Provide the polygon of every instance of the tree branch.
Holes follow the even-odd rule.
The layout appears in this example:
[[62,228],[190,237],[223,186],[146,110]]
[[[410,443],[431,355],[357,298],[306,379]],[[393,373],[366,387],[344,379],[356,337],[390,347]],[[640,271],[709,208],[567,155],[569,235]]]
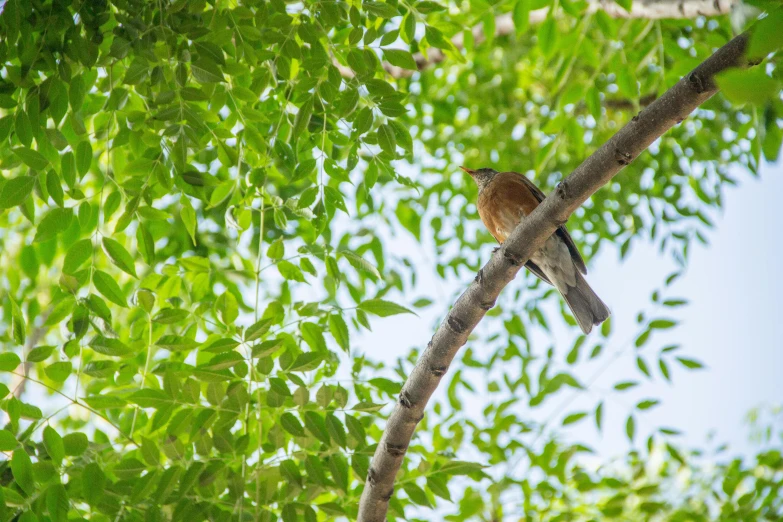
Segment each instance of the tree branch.
[[[636,0],[632,5],[632,10],[628,12],[612,0],[589,0],[588,14],[601,10],[613,18],[676,19],[691,19],[700,16],[719,16],[729,14],[732,9],[739,4],[739,0]],[[431,48],[427,57],[419,53],[413,55],[419,72],[444,60],[446,56],[440,49]],[[512,34],[515,29],[511,12],[495,17],[495,37]],[[415,71],[398,67],[384,62],[383,67],[393,78],[406,78],[412,76]],[[548,7],[529,12],[530,24],[542,23],[548,15]],[[486,40],[481,23],[472,28],[473,39],[476,45]],[[334,64],[344,78],[354,78],[353,70],[335,60]],[[458,33],[451,41],[457,50],[464,49],[464,38],[462,33]]]
[[27,376],[30,372],[31,364],[27,359],[27,356],[32,349],[36,347],[47,331],[47,328],[43,326],[54,308],[48,308],[40,317],[40,326],[36,327],[28,338],[23,351],[24,362],[17,368],[18,373],[14,374],[10,384],[10,388],[14,396],[19,400],[26,390]]
[[500,292],[515,276],[528,259],[560,225],[564,224],[575,210],[666,131],[680,122],[701,104],[717,92],[714,75],[719,72],[745,63],[743,56],[749,34],[744,33],[729,42],[636,116],[607,142],[590,156],[547,197],[513,232],[478,273],[475,280],[459,298],[433,337],[412,371],[390,416],[369,468],[359,507],[358,518],[359,522],[383,522],[394,490],[394,482],[416,426],[423,417],[425,407],[456,354],[487,311],[493,307]]

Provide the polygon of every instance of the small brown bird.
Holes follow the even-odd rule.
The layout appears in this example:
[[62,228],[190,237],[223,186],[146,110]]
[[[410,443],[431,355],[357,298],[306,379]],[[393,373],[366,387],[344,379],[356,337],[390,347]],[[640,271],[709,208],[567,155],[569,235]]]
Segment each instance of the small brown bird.
[[[561,294],[573,313],[582,331],[587,335],[594,325],[598,325],[609,317],[610,311],[590,287],[583,276],[586,272],[585,264],[565,226],[560,226],[544,245],[525,265],[532,273],[547,283],[554,285]],[[515,172],[498,172],[489,167],[476,170],[459,167],[473,177],[479,188],[477,208],[483,223],[499,243],[503,243],[521,220],[532,212],[545,197],[544,193],[523,175]]]

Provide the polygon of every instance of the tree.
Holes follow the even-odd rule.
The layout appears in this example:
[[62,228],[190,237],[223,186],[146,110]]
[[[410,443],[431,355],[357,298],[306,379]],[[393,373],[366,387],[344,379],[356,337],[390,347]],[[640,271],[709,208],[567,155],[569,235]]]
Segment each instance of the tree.
[[[421,350],[419,346],[389,369],[355,346],[356,335],[388,316],[430,306],[431,298],[415,298],[418,268],[386,244],[388,234],[404,232],[422,242],[432,229],[439,277],[457,276],[466,284],[481,266],[476,251],[488,236],[465,224],[475,222],[475,189],[453,173],[461,161],[532,171],[546,193],[651,101],[734,36],[723,2],[710,3],[717,18],[697,17],[686,0],[674,19],[658,19],[644,9],[657,2],[604,3],[526,0],[461,6],[432,2],[128,1],[82,2],[8,0],[0,9],[0,140],[3,314],[0,394],[8,422],[0,433],[3,506],[0,519],[299,520],[354,519],[387,411]],[[490,374],[501,360],[514,363],[515,372],[493,382],[486,426],[460,415],[457,388],[478,394],[458,370],[449,375],[447,404],[436,404],[407,453],[388,514],[401,519],[418,507],[457,510],[459,520],[521,515],[555,518],[576,508],[622,518],[639,498],[649,513],[710,516],[706,493],[720,481],[719,508],[729,516],[780,517],[779,483],[780,453],[760,449],[757,463],[730,462],[706,477],[688,504],[661,496],[677,468],[704,469],[663,430],[651,437],[646,450],[668,454],[659,475],[642,475],[638,449],[628,453],[626,475],[583,468],[579,445],[562,444],[548,426],[528,424],[513,405],[534,405],[584,386],[567,366],[592,344],[590,358],[612,357],[600,348],[612,334],[608,322],[599,340],[577,336],[567,356],[532,347],[529,332],[572,317],[543,313],[540,303],[554,301],[552,292],[526,276],[525,315],[501,300],[490,314],[503,335],[484,337],[486,360],[466,350],[462,363]],[[596,193],[569,222],[586,258],[612,245],[624,256],[636,241],[649,236],[685,267],[691,241],[705,241],[732,164],[755,172],[762,157],[774,161],[781,147],[780,11],[761,2],[762,19],[753,27],[745,57],[764,66],[719,74],[722,92],[628,166],[621,180]],[[635,347],[651,343],[652,331],[674,327],[680,298],[664,295],[667,282],[652,300],[672,312],[642,317]],[[667,380],[673,363],[696,369],[700,364],[667,346],[655,361]],[[496,466],[518,461],[523,455],[537,471],[521,479]],[[602,430],[602,403],[591,412],[568,413],[566,426],[590,416]],[[638,405],[623,428],[633,440],[636,418],[655,402]],[[509,512],[505,496],[522,493],[526,501]],[[405,161],[417,167],[415,178],[399,173]],[[653,374],[641,355],[640,372]],[[744,480],[758,496],[745,497]]]

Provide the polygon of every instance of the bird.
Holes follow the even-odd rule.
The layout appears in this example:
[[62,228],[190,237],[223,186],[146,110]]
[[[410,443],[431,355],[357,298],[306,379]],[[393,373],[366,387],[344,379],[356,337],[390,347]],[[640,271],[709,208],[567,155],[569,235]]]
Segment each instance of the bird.
[[[584,278],[587,272],[584,261],[565,226],[560,226],[526,264],[526,268],[539,278],[557,289],[569,307],[582,331],[586,335],[590,333],[594,325],[599,325],[609,317],[611,311],[596,294]],[[472,177],[479,189],[477,208],[483,223],[494,238],[502,244],[518,224],[544,200],[545,194],[524,175],[516,172],[498,172],[492,168],[470,169],[463,166],[459,167]]]

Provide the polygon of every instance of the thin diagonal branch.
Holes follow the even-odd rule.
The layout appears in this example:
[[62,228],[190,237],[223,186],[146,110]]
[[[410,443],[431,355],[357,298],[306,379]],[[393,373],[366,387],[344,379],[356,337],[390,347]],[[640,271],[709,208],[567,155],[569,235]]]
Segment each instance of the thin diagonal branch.
[[665,132],[680,122],[704,102],[717,92],[714,75],[724,70],[745,64],[744,52],[749,36],[745,33],[733,39],[636,116],[607,142],[590,156],[549,195],[513,232],[477,275],[475,280],[459,298],[438,329],[412,371],[390,416],[371,463],[359,507],[358,518],[359,522],[381,522],[385,520],[389,502],[394,490],[394,482],[417,424],[423,418],[426,405],[459,349],[489,309],[493,307],[500,292],[513,278],[530,257],[559,226],[565,223],[573,212]]

